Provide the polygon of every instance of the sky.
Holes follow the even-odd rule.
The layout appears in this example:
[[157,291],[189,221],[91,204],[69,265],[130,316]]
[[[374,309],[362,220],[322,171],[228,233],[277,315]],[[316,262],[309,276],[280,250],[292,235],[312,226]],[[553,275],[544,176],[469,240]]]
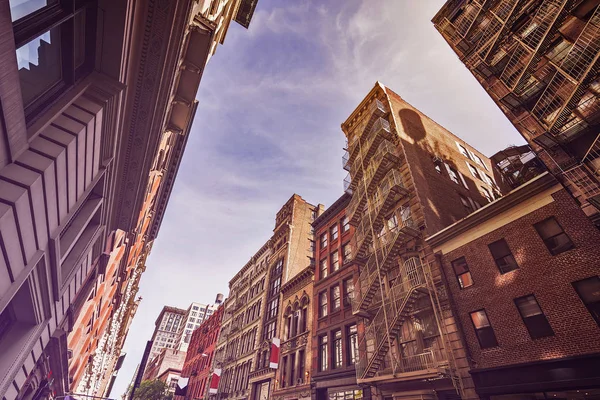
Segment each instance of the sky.
[[176,183],[159,233],[140,284],[141,303],[131,327],[124,349],[127,355],[112,392],[113,399],[124,393],[142,356],[146,340],[151,338],[155,320],[164,304],[187,309],[191,302],[213,303],[217,293],[228,294],[228,281],[272,235],[276,213],[295,192],[311,203],[330,205],[342,194],[345,174],[341,159],[345,142],[340,126],[378,80],[434,120],[489,156],[511,144],[520,144],[524,141],[435,29],[430,21],[446,0],[260,0],[248,31],[232,22],[225,41],[207,66],[197,96],[199,106]]

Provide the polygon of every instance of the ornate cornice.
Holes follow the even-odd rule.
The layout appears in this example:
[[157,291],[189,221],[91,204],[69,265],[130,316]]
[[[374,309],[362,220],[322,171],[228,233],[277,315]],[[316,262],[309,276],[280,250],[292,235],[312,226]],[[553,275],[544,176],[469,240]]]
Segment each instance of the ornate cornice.
[[314,275],[315,267],[314,265],[310,265],[297,274],[280,288],[284,298],[286,298],[286,294],[297,290],[304,286],[311,281]]

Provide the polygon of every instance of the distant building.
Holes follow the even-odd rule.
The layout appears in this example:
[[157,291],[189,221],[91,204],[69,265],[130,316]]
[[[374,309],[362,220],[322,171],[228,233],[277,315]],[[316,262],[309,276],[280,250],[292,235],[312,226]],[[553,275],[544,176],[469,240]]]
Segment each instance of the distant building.
[[354,229],[346,215],[346,209],[351,199],[351,194],[345,193],[313,222],[317,240],[315,244],[315,263],[316,267],[311,308],[312,314],[311,326],[312,346],[311,376],[313,399],[360,399],[370,389],[356,385],[356,364],[359,358],[358,349],[359,328],[364,333],[360,318],[354,315],[352,309],[352,302],[358,289],[359,268],[352,255],[352,240]]
[[509,188],[514,189],[524,184],[535,177],[544,173],[546,169],[543,163],[531,149],[527,144],[520,146],[512,146],[498,152],[491,157],[491,161],[498,170],[503,183]]
[[426,239],[441,262],[456,315],[458,330],[455,334],[464,338],[468,348],[457,352],[470,355],[464,359],[480,399],[573,399],[600,398],[600,362],[600,258],[600,233],[564,188],[547,171],[492,203]]
[[217,309],[218,305],[208,304],[192,303],[187,310],[182,323],[180,327],[177,339],[177,348],[182,351],[187,351],[187,350],[192,333]]
[[162,348],[157,356],[150,360],[147,365],[141,381],[160,379],[161,380],[174,390],[173,382],[176,384],[181,373],[186,357],[186,352],[185,352],[170,348]]
[[567,188],[593,220],[600,220],[600,178],[599,174],[600,152],[600,61],[600,3],[596,0],[552,0],[530,1],[507,0],[495,1],[467,0],[448,0],[433,19],[434,24],[458,56],[551,171]]
[[225,308],[222,303],[212,315],[211,315],[192,333],[185,361],[182,369],[181,376],[189,379],[187,386],[186,396],[176,396],[176,400],[197,399],[204,399],[208,397],[208,390],[211,380],[214,367],[213,363],[223,315]]
[[151,361],[160,354],[162,349],[165,348],[179,350],[179,334],[184,325],[184,318],[186,314],[186,310],[169,306],[164,306],[155,322],[155,329],[151,339],[153,343],[149,359]]

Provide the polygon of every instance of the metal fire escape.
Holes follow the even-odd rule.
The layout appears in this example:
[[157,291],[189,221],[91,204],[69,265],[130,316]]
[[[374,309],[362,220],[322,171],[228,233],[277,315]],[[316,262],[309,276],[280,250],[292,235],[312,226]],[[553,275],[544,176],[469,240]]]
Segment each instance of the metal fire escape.
[[[435,291],[435,285],[428,266],[423,265],[419,256],[411,245],[412,256],[399,263],[397,259],[407,253],[408,243],[420,238],[421,233],[415,221],[418,221],[409,204],[410,191],[405,187],[401,170],[405,161],[397,141],[397,136],[387,119],[389,112],[382,102],[375,99],[368,108],[364,130],[351,137],[348,158],[344,160],[351,173],[350,188],[354,194],[347,208],[347,214],[355,229],[352,245],[354,259],[360,266],[358,291],[353,299],[353,313],[364,318],[365,331],[359,334],[359,359],[356,368],[358,382],[366,383],[376,377],[409,373],[413,376],[431,377],[448,376],[460,393],[462,389],[453,362],[453,356],[433,349],[426,349],[421,353],[404,357],[398,349],[401,327],[411,316],[416,301],[425,298],[429,299],[445,349],[451,349],[440,319],[441,307]],[[392,284],[388,278],[391,274],[395,277]]]
[[[439,30],[469,68],[523,135],[546,150],[539,154],[552,171],[558,175],[582,204],[590,202],[600,209],[600,145],[598,137],[590,142],[588,151],[575,157],[561,151],[557,144],[568,144],[575,138],[584,134],[593,134],[600,121],[600,6],[596,6],[588,15],[587,21],[580,20],[580,30],[575,40],[569,39],[559,31],[563,25],[572,21],[574,9],[583,3],[579,0],[544,0],[530,13],[531,2],[524,0],[497,0],[485,2],[482,15],[461,37],[459,27],[462,14],[450,21],[447,17],[436,23]],[[464,15],[470,13],[470,7],[482,5],[480,0],[462,5]],[[557,38],[563,41],[557,45]]]

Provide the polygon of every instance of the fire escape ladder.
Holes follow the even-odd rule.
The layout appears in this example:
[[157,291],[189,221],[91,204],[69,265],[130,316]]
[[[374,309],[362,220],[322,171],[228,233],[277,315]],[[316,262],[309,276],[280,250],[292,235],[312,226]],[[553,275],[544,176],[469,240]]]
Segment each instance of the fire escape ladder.
[[349,155],[348,162],[353,165],[355,157],[360,151],[358,150],[363,148],[364,142],[369,138],[373,125],[377,119],[385,117],[389,112],[383,103],[379,99],[374,99],[370,105],[368,110],[369,118],[366,122],[364,129],[360,136],[355,136],[349,142]]
[[517,11],[524,2],[524,0],[500,0],[490,12],[491,16],[491,20],[479,41],[477,45],[477,52],[480,58],[485,62],[489,62],[491,57],[495,54],[498,47],[501,43],[500,39],[504,37],[504,32],[509,29],[518,15]]
[[501,80],[512,90],[518,91],[521,89],[520,84],[525,81],[537,64],[537,62],[541,56],[544,48],[548,46],[552,39],[553,33],[567,14],[565,7],[568,0],[545,0],[538,8],[534,16],[529,23],[521,31],[517,40],[517,44],[509,60],[500,77]]

